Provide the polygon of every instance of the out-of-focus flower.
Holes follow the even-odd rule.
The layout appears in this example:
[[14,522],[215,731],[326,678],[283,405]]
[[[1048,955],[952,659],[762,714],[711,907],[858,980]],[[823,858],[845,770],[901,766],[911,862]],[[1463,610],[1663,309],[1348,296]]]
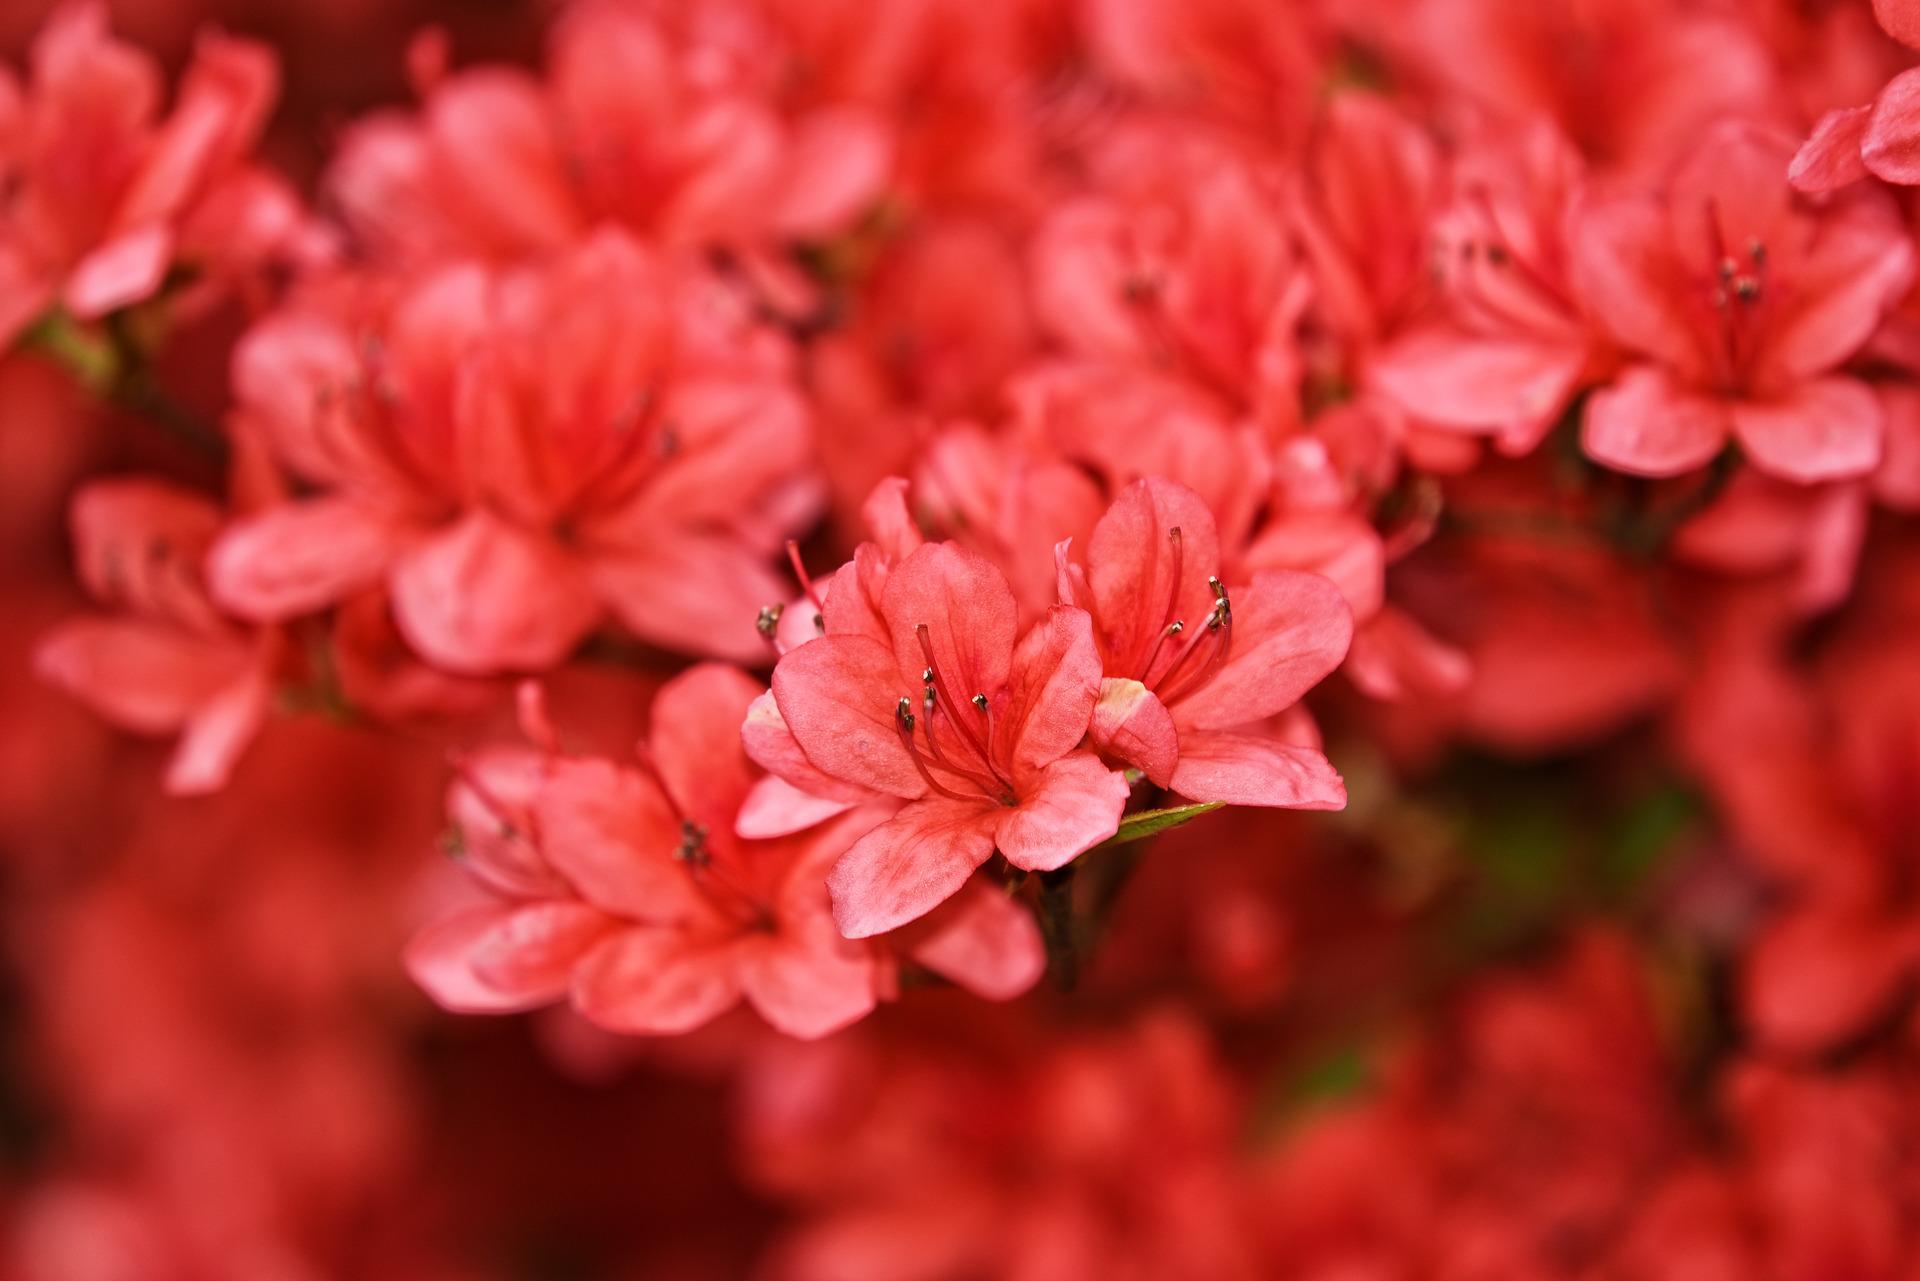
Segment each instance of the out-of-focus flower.
[[808,421],[781,341],[740,315],[730,294],[703,276],[685,277],[621,234],[607,232],[545,270],[444,269],[405,291],[383,323],[367,328],[326,312],[295,309],[266,320],[245,338],[235,358],[240,411],[288,469],[318,492],[247,516],[221,535],[208,570],[217,600],[247,618],[278,621],[317,611],[384,582],[402,634],[432,664],[465,674],[557,665],[609,611],[642,639],[682,652],[753,660],[765,652],[753,622],[758,609],[785,594],[767,564],[772,549],[810,510]]
[[1881,409],[1868,386],[1839,368],[1864,344],[1913,277],[1913,249],[1890,208],[1869,191],[1816,210],[1796,199],[1782,178],[1788,149],[1774,134],[1738,123],[1712,132],[1675,171],[1662,199],[1634,196],[1597,200],[1581,214],[1574,237],[1574,276],[1587,303],[1619,342],[1638,356],[1611,386],[1593,394],[1585,414],[1584,447],[1596,461],[1635,474],[1668,477],[1703,465],[1735,438],[1761,471],[1803,483],[1865,474],[1879,462],[1883,432]]
[[171,111],[162,116],[163,77],[154,59],[109,35],[105,5],[75,2],[56,11],[34,44],[28,81],[23,85],[0,69],[0,349],[10,345],[47,310],[57,306],[78,319],[92,320],[156,296],[176,267],[205,268],[217,275],[303,235],[298,208],[282,187],[247,164],[279,89],[277,63],[265,45],[215,33],[202,36]]
[[169,791],[191,794],[219,789],[268,715],[281,641],[272,629],[250,629],[222,615],[209,598],[201,572],[205,556],[223,521],[219,508],[195,494],[158,481],[127,479],[95,482],[77,496],[71,510],[76,562],[83,583],[97,600],[117,611],[109,616],[77,619],[63,624],[41,642],[35,662],[42,677],[72,693],[113,723],[141,734],[182,735],[166,778]]

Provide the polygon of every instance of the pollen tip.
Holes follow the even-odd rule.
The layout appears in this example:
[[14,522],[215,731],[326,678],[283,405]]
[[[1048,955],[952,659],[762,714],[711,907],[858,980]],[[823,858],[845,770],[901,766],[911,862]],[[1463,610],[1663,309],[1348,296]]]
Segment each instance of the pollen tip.
[[784,606],[779,603],[761,607],[756,620],[756,629],[764,637],[771,639],[774,635],[784,611]]

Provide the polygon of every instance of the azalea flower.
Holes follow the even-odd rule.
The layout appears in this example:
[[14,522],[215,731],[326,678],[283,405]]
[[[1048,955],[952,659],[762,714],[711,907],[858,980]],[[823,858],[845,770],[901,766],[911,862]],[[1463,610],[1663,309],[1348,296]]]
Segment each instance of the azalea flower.
[[[739,670],[705,663],[663,685],[653,704],[652,728],[633,765],[526,749],[500,748],[471,759],[448,800],[462,858],[486,891],[486,900],[424,930],[407,950],[413,977],[443,1006],[471,1013],[529,1009],[567,998],[584,1017],[615,1032],[666,1034],[697,1028],[744,999],[777,1029],[801,1038],[824,1035],[864,1016],[895,983],[892,945],[848,942],[834,928],[825,885],[826,871],[875,816],[856,812],[782,840],[752,841],[735,836],[736,816],[756,776],[739,740],[738,727],[761,687]],[[984,994],[1003,999],[1031,986],[1044,967],[1037,932],[1021,907],[982,888],[900,943],[902,952]]]
[[1608,466],[1645,476],[1672,476],[1702,466],[1734,438],[1761,471],[1803,483],[1865,474],[1879,462],[1883,432],[1882,410],[1869,387],[1841,369],[1904,293],[1913,274],[1913,249],[1890,208],[1872,191],[1817,209],[1795,199],[1783,180],[1789,147],[1774,134],[1736,123],[1715,131],[1675,170],[1663,198],[1628,196],[1598,200],[1580,216],[1574,235],[1574,275],[1586,303],[1634,358],[1612,385],[1593,394],[1586,408],[1583,440],[1587,455]]
[[272,244],[274,227],[294,237],[299,214],[282,188],[245,166],[278,92],[278,68],[271,50],[255,42],[213,33],[201,37],[171,113],[161,116],[162,76],[155,59],[110,35],[105,4],[73,2],[55,12],[34,42],[28,82],[23,86],[0,67],[0,350],[55,305],[81,320],[94,320],[157,295],[176,261],[213,265]]
[[1094,746],[1142,770],[1150,780],[1196,801],[1335,810],[1345,805],[1345,786],[1318,748],[1280,741],[1257,732],[1258,723],[1286,711],[1343,660],[1352,634],[1352,614],[1337,586],[1315,574],[1261,570],[1248,585],[1231,593],[1218,576],[1219,544],[1211,514],[1192,492],[1164,480],[1142,480],[1124,490],[1093,532],[1083,565],[1070,562],[1066,543],[1059,548],[1061,599],[1090,611],[1104,674],[1089,733]]
[[1019,636],[1015,601],[1003,575],[982,557],[949,542],[920,546],[889,569],[875,599],[857,588],[858,563],[842,571],[825,603],[824,635],[781,656],[771,686],[781,719],[810,766],[829,777],[905,800],[908,804],[846,851],[829,876],[836,921],[849,938],[864,938],[915,920],[957,892],[996,849],[1015,867],[1034,872],[1057,869],[1115,832],[1129,793],[1125,779],[1081,746],[1100,687],[1099,658],[1087,613],[1058,605]]
[[71,512],[76,561],[89,593],[116,612],[64,622],[38,644],[34,663],[42,678],[68,691],[115,725],[146,735],[181,735],[165,780],[169,792],[192,795],[218,790],[267,718],[282,643],[272,629],[250,629],[224,616],[209,599],[201,567],[224,516],[215,505],[195,493],[155,480],[97,480],[76,496]]
[[643,639],[674,650],[753,661],[765,652],[753,619],[784,592],[767,563],[781,536],[810,513],[807,412],[792,388],[783,344],[739,315],[710,280],[678,275],[624,235],[603,233],[548,271],[489,272],[477,267],[447,268],[406,291],[373,336],[327,311],[290,310],[261,323],[240,345],[234,371],[242,418],[315,493],[245,517],[222,534],[208,571],[218,600],[243,617],[278,621],[317,611],[379,583],[389,587],[399,629],[427,661],[457,674],[545,668],[561,661],[610,611]]

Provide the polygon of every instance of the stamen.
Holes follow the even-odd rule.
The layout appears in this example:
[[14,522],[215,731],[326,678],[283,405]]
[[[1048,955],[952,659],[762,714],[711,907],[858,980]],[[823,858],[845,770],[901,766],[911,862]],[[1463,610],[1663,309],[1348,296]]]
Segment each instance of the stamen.
[[[927,680],[929,692],[937,688],[941,699],[947,706],[957,706],[958,702],[939,671],[935,662],[928,625],[923,623],[916,626],[916,636],[927,665],[922,678]],[[995,769],[986,746],[967,719],[947,717],[948,723],[956,726],[977,758],[1003,787],[1007,784]],[[930,723],[928,733],[931,739],[932,727]]]
[[914,739],[913,732],[916,722],[911,710],[911,699],[902,695],[896,706],[896,727],[901,743],[906,749],[916,769],[930,790],[951,799],[964,800],[964,796],[940,784],[933,776]]
[[979,711],[984,714],[988,712],[989,702],[985,693],[976,693],[970,700]]
[[[801,559],[796,540],[788,539],[784,545],[791,566],[803,589],[805,595],[815,608],[817,615],[823,613],[824,605]],[[817,619],[817,625],[824,625]]]
[[779,603],[761,607],[756,620],[756,629],[764,637],[771,641],[776,635],[779,623],[784,611],[784,606]]

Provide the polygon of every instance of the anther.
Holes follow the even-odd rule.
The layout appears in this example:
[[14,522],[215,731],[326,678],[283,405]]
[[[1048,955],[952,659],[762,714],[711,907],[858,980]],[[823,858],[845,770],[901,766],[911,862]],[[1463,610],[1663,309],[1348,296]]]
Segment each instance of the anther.
[[987,712],[989,704],[987,696],[983,693],[976,693],[970,700],[975,707],[982,713]]
[[898,701],[896,709],[896,720],[901,729],[909,733],[913,731],[916,721],[911,709],[911,700],[903,695]]
[[1761,290],[1760,282],[1751,276],[1741,276],[1733,282],[1734,295],[1744,302],[1753,302],[1759,297]]
[[1738,265],[1732,257],[1723,257],[1718,266],[1718,274],[1723,283],[1731,281],[1738,269]]
[[706,845],[707,831],[705,826],[690,819],[683,819],[681,825],[681,842],[675,852],[675,857],[680,861],[698,867],[705,867],[711,859]]
[[761,607],[756,620],[756,630],[765,638],[772,639],[777,631],[778,625],[784,611],[784,606],[779,604]]
[[1757,266],[1763,265],[1767,259],[1766,246],[1757,238],[1750,238],[1747,245],[1747,250],[1750,260]]

